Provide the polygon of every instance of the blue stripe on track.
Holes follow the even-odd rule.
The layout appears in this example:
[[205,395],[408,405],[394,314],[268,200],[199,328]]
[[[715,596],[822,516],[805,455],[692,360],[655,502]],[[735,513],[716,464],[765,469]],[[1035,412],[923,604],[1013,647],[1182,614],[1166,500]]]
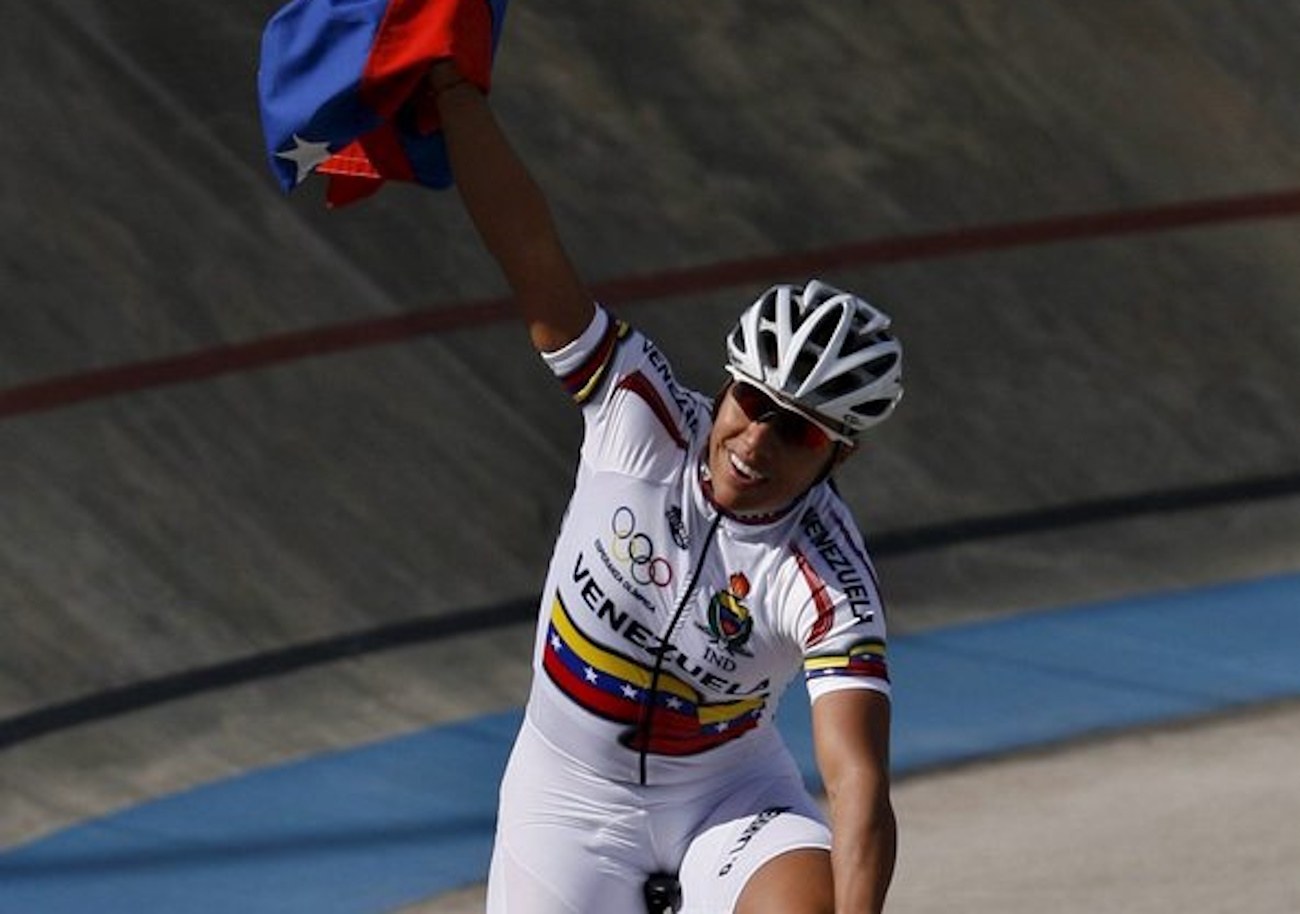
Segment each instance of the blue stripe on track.
[[[87,822],[0,855],[0,914],[144,914],[149,912],[377,914],[483,878],[489,856],[496,788],[520,713],[510,712],[427,729],[417,734],[252,772]],[[902,773],[1090,734],[1211,713],[1300,694],[1300,574],[1031,614],[893,639],[889,652],[895,684],[895,770]],[[782,710],[782,728],[810,778],[814,780],[806,704],[793,693]]]

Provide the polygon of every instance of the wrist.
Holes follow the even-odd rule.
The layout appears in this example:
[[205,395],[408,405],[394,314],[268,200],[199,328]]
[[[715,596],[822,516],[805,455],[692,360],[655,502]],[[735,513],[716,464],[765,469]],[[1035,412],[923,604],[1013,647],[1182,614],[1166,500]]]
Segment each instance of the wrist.
[[472,83],[462,74],[452,58],[442,58],[434,63],[426,76],[424,89],[426,96],[432,100],[436,100],[446,93]]

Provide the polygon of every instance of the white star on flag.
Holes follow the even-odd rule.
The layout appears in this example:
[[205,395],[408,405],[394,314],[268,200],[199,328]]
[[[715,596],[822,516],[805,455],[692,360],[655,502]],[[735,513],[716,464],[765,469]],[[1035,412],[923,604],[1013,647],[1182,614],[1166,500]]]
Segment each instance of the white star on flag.
[[302,183],[311,173],[318,166],[329,159],[331,155],[328,142],[311,142],[294,133],[293,138],[294,148],[277,152],[275,157],[293,162],[296,167],[295,185]]
[[681,700],[675,696],[670,696],[666,701],[666,705],[669,709],[676,710],[680,709],[682,706]]
[[551,639],[551,648],[558,653],[563,649],[563,643],[558,634],[552,634]]
[[638,694],[638,690],[631,686],[626,684],[622,685],[622,692],[624,696],[630,699],[636,698]]
[[587,681],[594,684],[598,681],[598,676],[592,667],[586,666],[584,670],[584,674]]

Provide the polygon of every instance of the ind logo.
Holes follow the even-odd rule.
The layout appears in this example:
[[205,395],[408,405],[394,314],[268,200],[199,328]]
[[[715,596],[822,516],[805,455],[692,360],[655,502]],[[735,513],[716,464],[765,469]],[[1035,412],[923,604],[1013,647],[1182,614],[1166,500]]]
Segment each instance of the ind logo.
[[749,592],[749,582],[742,573],[731,574],[729,590],[716,593],[711,599],[707,611],[707,625],[697,626],[708,634],[712,643],[725,649],[728,655],[753,656],[745,646],[753,630],[753,620],[749,610],[741,601]]

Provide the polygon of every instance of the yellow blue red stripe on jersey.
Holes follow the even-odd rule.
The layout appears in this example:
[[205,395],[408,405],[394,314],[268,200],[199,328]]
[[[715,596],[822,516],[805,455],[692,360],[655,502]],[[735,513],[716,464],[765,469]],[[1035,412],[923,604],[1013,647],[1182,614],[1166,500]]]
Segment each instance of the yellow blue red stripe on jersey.
[[[646,665],[600,645],[579,631],[557,594],[553,604],[542,665],[550,678],[569,698],[594,715],[631,727],[620,741],[631,749],[669,756],[683,756],[707,751],[734,739],[756,727],[766,705],[767,695],[732,701],[707,703],[695,688],[679,678],[661,670],[653,696],[653,714],[649,705],[652,670]],[[648,735],[642,724],[649,719]]]
[[806,658],[804,664],[805,678],[809,680],[829,676],[848,676],[874,678],[889,682],[888,668],[885,657],[885,643],[879,639],[869,639],[853,646],[847,653],[818,655]]
[[574,401],[580,405],[586,402],[599,387],[606,374],[607,368],[617,350],[618,345],[630,332],[629,324],[621,320],[611,319],[602,338],[590,355],[580,366],[560,379]]

